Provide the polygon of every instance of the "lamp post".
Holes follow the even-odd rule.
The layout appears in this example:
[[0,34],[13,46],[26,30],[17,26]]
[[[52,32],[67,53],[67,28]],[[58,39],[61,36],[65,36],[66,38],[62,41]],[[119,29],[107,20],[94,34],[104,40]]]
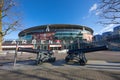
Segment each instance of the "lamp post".
[[2,51],[2,39],[3,35],[2,30],[2,10],[3,4],[3,0],[0,0],[0,51]]
[[76,39],[77,37],[77,44],[79,50],[80,48],[80,40],[81,32],[77,35]]
[[77,41],[78,45],[78,49],[80,49],[80,40],[78,36]]
[[19,41],[16,41],[16,47],[15,51],[14,60],[13,66],[15,67],[17,59],[17,53]]

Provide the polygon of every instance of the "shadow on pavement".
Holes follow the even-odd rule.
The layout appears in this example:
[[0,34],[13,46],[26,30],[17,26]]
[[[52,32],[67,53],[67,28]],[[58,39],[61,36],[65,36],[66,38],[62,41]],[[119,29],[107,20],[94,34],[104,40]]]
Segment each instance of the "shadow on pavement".
[[54,66],[64,66],[65,62],[63,59],[59,59],[59,60],[54,61],[56,62],[50,63]]
[[[78,62],[72,62],[66,63],[64,59],[60,59],[58,60],[54,61],[56,62],[44,62],[43,65],[44,63],[51,64],[53,66],[62,66],[69,65],[76,66],[80,66]],[[37,66],[36,64],[36,60],[17,60],[16,64],[26,65]],[[9,65],[13,65],[14,61],[8,61],[4,62],[0,62],[0,66]],[[43,64],[38,64],[41,65]]]
[[[36,61],[35,63],[35,60],[17,60],[16,64],[17,64],[30,65],[35,65]],[[5,62],[0,62],[0,66],[9,65],[13,64],[15,62],[13,61],[7,61]]]

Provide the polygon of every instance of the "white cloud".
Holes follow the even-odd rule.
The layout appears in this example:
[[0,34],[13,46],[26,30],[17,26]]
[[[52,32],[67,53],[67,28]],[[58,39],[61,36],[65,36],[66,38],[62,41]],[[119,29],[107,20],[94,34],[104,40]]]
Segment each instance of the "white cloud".
[[97,9],[98,5],[95,3],[89,10],[89,12],[95,11]]
[[96,33],[93,35],[98,35],[100,33]]
[[101,34],[108,31],[113,31],[113,29],[115,26],[115,24],[111,24],[103,28],[100,32],[100,34]]
[[97,10],[98,4],[96,3],[94,4],[93,5],[89,10],[89,11],[88,15],[85,16],[81,19],[87,19],[91,17],[91,16],[95,16],[91,14],[93,13],[91,12],[95,13],[95,14],[97,17],[100,13],[101,12]]
[[100,14],[100,11],[96,11],[95,16],[96,14],[96,16]]

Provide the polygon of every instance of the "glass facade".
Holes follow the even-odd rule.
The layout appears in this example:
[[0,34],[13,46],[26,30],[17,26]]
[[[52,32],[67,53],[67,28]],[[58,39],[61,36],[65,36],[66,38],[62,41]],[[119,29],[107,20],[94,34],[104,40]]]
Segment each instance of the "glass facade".
[[55,37],[58,39],[63,39],[67,38],[68,40],[72,38],[77,38],[78,37],[82,38],[82,34],[80,30],[65,30],[61,31],[57,31],[55,34]]
[[[45,32],[44,33],[42,32],[43,30],[42,31],[41,30],[36,30],[36,32],[35,31],[31,31],[35,33],[32,33],[30,32],[30,33],[25,34],[25,35],[21,36],[20,38],[22,39],[31,40],[34,38],[38,40],[53,39],[54,38],[54,39],[66,39],[69,40],[69,39],[79,38],[82,39],[83,36],[83,34],[81,33],[81,30],[71,30],[71,29],[63,29],[63,30],[62,29],[54,30],[54,32]],[[48,38],[49,35],[49,38]],[[30,33],[31,33],[31,34]]]
[[25,40],[32,40],[32,35],[23,35],[25,36],[21,36],[20,39]]
[[46,25],[47,26],[36,27],[32,27],[34,28],[27,29],[23,31],[21,31],[19,35],[20,39],[31,40],[35,39],[36,41],[37,39],[37,45],[36,43],[35,47],[40,46],[40,49],[54,49],[52,50],[56,49],[54,50],[59,49],[59,50],[64,49],[66,49],[70,46],[68,45],[74,42],[74,41],[80,39],[78,40],[83,40],[84,36],[84,32],[85,34],[89,34],[92,35],[93,31],[92,33],[92,29],[88,29],[87,27],[84,27],[84,30],[82,26],[68,25],[60,25],[62,26],[58,25],[57,26],[55,25],[51,26],[50,24],[50,26]]

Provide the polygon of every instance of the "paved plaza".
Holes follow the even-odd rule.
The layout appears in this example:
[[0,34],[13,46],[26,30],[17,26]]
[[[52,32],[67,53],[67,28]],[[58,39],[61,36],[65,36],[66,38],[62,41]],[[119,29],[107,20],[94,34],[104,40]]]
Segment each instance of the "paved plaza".
[[44,63],[41,65],[37,65],[39,66],[34,65],[36,56],[35,54],[27,53],[18,53],[16,66],[13,67],[14,55],[13,53],[9,53],[5,55],[1,55],[0,58],[0,80],[120,80],[120,52],[110,51],[96,51],[98,52],[87,53],[86,56],[88,60],[87,64],[85,66],[81,66],[77,63],[70,63],[66,64],[64,60],[64,59],[66,55],[65,53],[63,54],[58,54],[56,53],[55,55],[57,59],[56,62],[52,63]]

